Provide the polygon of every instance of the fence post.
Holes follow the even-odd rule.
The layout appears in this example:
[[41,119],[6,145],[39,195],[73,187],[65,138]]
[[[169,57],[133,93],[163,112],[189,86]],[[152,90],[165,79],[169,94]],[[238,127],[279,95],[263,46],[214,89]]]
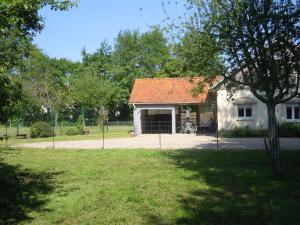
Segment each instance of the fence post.
[[104,119],[102,122],[102,148],[103,150],[105,146],[103,145],[105,144],[104,141]]
[[16,122],[17,126],[17,137],[19,134],[19,110],[17,110],[17,118]]
[[55,113],[53,109],[52,116],[50,116],[50,124],[52,124],[52,148],[55,149]]
[[160,151],[162,149],[161,144],[161,134],[162,132],[161,127],[161,123],[159,120],[159,141]]
[[217,139],[217,150],[219,150],[219,136],[218,127],[218,123],[216,123],[216,127]]
[[6,144],[6,149],[8,146],[8,134],[7,121],[6,123],[6,134],[5,138]]

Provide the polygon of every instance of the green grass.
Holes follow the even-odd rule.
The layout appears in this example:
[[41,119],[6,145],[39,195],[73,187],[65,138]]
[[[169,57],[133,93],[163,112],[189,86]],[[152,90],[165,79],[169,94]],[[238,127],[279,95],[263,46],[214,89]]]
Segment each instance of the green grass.
[[[57,127],[55,130],[55,141],[62,141],[85,140],[93,140],[102,139],[102,128],[95,126],[90,126],[85,129],[89,131],[89,134],[81,135],[75,135],[71,136],[65,135],[65,131],[71,127]],[[104,138],[106,139],[110,138],[114,138],[131,137],[133,130],[133,126],[111,126],[105,127]],[[46,138],[36,138],[20,139],[16,139],[16,129],[16,127],[8,128],[8,134],[10,138],[8,140],[8,146],[25,143],[42,142],[47,142],[52,141],[52,137]],[[26,134],[29,138],[29,127],[25,127],[20,129],[20,133]],[[6,133],[4,126],[0,126],[0,137]],[[5,147],[5,141],[0,141],[0,147]]]
[[202,225],[279,225],[300,224],[300,152],[284,152],[283,159],[285,168],[283,177],[275,179],[270,172],[269,160],[262,151],[178,151],[130,150],[57,150],[1,149],[0,156],[0,224],[98,224],[104,225],[121,224],[128,225],[132,224],[143,225],[189,224]]

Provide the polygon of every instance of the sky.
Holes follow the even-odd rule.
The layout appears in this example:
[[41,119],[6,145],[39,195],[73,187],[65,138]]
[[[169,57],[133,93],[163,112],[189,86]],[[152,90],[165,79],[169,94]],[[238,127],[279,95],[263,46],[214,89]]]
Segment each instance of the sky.
[[[162,1],[167,4],[166,0],[81,0],[76,8],[72,8],[68,11],[64,12],[60,11],[52,11],[48,8],[42,9],[39,14],[44,18],[45,24],[45,29],[34,38],[34,43],[46,53],[49,57],[66,58],[75,61],[81,61],[81,50],[84,46],[88,52],[94,52],[100,45],[103,40],[107,40],[112,45],[115,38],[121,30],[132,29],[138,29],[142,32],[149,31],[151,26],[164,23],[162,22],[168,16],[163,12]],[[179,7],[172,3],[176,2],[173,0],[168,13],[180,15]],[[178,0],[178,6],[182,5],[185,0]]]

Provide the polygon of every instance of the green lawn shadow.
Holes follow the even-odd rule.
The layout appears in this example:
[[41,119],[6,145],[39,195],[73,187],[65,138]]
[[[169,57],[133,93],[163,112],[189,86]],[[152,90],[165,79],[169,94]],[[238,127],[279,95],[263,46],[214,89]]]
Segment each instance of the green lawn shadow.
[[[30,171],[17,165],[9,165],[0,158],[0,224],[17,224],[22,222],[27,221],[32,219],[29,214],[34,211],[42,211],[46,212],[48,209],[44,207],[44,206],[47,201],[47,194],[53,191],[54,188],[52,184],[52,180],[54,176],[58,175],[58,173],[54,173],[42,172],[39,173]],[[11,151],[9,150],[2,150],[0,151]]]
[[[179,151],[175,153],[162,153],[168,158],[179,168],[192,171],[193,176],[183,177],[186,179],[207,184],[207,188],[197,188],[182,196],[177,196],[182,208],[185,212],[185,216],[176,220],[175,224],[214,225],[262,225],[266,224],[278,225],[299,224],[300,218],[300,152],[290,152],[287,154],[283,153],[283,160],[285,164],[285,175],[279,179],[272,177],[270,169],[269,159],[264,152],[254,151],[225,151],[221,154],[211,151]],[[149,220],[156,224],[166,224],[163,219],[156,215],[149,215]]]

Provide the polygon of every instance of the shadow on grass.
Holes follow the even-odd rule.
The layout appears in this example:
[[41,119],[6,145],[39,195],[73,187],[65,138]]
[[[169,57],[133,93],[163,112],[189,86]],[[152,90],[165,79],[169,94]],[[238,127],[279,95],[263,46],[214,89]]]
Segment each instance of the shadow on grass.
[[47,201],[46,194],[50,193],[53,189],[52,180],[57,173],[43,173],[45,172],[38,173],[30,171],[15,165],[9,165],[0,159],[0,224],[16,224],[23,221],[32,219],[29,215],[30,212],[35,211],[48,211],[43,206]]
[[[173,153],[164,153],[178,168],[190,171],[192,175],[184,177],[184,179],[202,184],[181,196],[178,196],[180,204],[185,216],[176,219],[175,224],[216,225],[261,225],[268,224],[277,225],[300,224],[300,152],[286,152],[283,156],[285,164],[285,173],[284,177],[277,179],[271,176],[269,161],[268,157],[263,152],[255,151],[244,151],[240,152],[226,151],[222,152],[180,151]],[[155,224],[167,224],[163,222]],[[155,221],[159,221],[158,217]]]

